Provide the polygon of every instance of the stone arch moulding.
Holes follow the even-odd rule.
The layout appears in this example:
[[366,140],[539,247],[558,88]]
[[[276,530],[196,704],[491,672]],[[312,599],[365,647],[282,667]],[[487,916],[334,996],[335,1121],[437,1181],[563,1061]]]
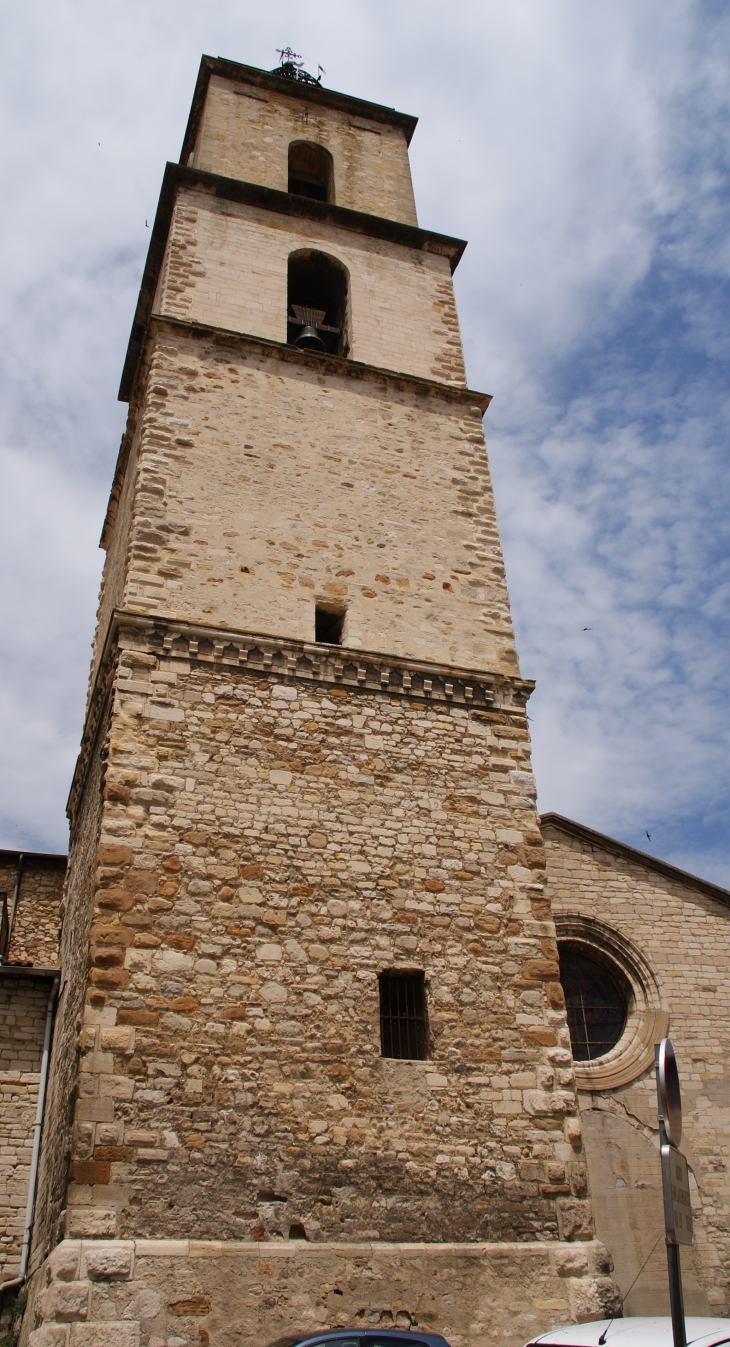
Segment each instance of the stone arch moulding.
[[646,957],[626,936],[599,920],[576,914],[555,915],[557,941],[603,963],[627,990],[628,1010],[625,1028],[617,1044],[605,1055],[592,1061],[575,1062],[575,1076],[578,1090],[595,1093],[616,1089],[636,1079],[654,1064],[654,1045],[666,1035],[669,1024],[669,1013],[665,1006],[656,973]]

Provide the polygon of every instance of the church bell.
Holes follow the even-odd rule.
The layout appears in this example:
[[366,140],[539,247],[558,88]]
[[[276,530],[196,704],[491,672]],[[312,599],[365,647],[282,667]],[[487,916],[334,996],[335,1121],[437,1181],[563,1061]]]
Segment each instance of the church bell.
[[315,326],[311,325],[306,325],[294,343],[298,347],[307,350],[321,352],[326,350],[325,343],[319,335]]

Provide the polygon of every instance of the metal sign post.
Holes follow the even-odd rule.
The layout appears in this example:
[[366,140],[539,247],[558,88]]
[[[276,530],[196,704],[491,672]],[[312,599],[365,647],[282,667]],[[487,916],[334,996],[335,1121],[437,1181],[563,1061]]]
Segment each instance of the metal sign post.
[[657,1049],[656,1064],[662,1179],[670,1302],[674,1347],[687,1347],[680,1260],[680,1245],[691,1245],[693,1241],[692,1219],[687,1161],[678,1149],[682,1132],[681,1098],[675,1054],[670,1039],[664,1038]]

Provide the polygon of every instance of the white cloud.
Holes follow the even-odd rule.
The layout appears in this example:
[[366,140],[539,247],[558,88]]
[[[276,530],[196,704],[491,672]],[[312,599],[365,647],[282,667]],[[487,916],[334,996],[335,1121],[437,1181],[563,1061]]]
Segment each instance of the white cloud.
[[95,546],[123,419],[115,395],[165,158],[177,158],[200,54],[205,51],[271,67],[277,47],[290,42],[332,87],[421,114],[411,154],[421,223],[470,238],[456,284],[471,382],[496,396],[486,421],[524,674],[539,680],[531,711],[541,803],[730,884],[726,784],[728,700],[724,664],[728,593],[727,398],[728,158],[730,19],[722,7],[696,0],[617,0],[603,7],[574,0],[455,0],[447,9],[435,0],[314,0],[247,8],[228,0],[201,7],[190,0],[127,1],[121,8],[31,0],[7,20],[2,60],[4,217],[0,232],[6,266],[0,278],[0,444],[7,473],[0,557],[4,575],[1,812],[8,845],[63,846],[62,809],[78,743],[100,558]]

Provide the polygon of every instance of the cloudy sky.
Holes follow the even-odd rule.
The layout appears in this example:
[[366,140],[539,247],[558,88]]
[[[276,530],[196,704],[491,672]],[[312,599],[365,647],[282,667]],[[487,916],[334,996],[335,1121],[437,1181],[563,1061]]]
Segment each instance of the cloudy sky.
[[495,395],[486,422],[524,676],[538,680],[530,708],[541,810],[556,810],[730,887],[728,824],[728,516],[728,278],[730,270],[730,10],[709,0],[300,0],[28,0],[2,8],[2,180],[0,300],[0,845],[55,850],[66,849],[65,802],[79,740],[102,554],[97,543],[126,409],[115,397],[165,160],[177,160],[201,53],[216,54],[271,69],[279,46],[291,44],[330,87],[420,115],[411,157],[421,224],[470,239],[456,282],[471,385]]

